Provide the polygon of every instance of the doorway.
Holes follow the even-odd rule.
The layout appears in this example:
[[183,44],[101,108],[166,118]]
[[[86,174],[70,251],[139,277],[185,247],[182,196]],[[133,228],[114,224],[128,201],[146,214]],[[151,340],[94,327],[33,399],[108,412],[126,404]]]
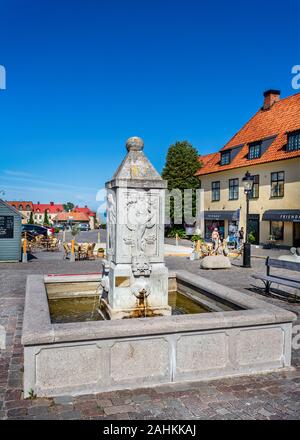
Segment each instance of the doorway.
[[249,235],[250,234],[254,237],[254,241],[252,241],[252,244],[256,244],[257,245],[259,244],[260,232],[260,218],[259,214],[250,214],[248,220]]
[[217,228],[220,235],[220,238],[223,239],[225,233],[224,220],[205,220],[205,238],[206,240],[210,240],[212,232],[213,232],[214,228]]
[[293,225],[293,246],[298,247],[300,247],[300,222],[294,222]]

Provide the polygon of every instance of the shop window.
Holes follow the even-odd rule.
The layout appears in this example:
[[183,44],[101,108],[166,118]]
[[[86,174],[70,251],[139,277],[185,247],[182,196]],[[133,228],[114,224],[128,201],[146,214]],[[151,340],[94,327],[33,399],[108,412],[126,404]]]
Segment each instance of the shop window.
[[224,239],[225,237],[225,222],[222,220],[205,220],[205,239],[210,240],[211,238],[212,233],[215,228],[217,228],[221,239]]
[[270,224],[270,234],[273,239],[278,240],[283,240],[284,238],[284,222],[280,221],[271,221]]

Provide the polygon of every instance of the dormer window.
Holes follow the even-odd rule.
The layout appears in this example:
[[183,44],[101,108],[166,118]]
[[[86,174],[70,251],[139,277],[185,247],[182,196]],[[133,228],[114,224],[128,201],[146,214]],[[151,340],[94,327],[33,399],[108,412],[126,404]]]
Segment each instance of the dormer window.
[[230,150],[228,151],[222,152],[221,155],[221,165],[226,165],[230,164],[230,155],[231,157],[230,152],[231,154]]
[[249,152],[248,159],[250,160],[257,159],[261,157],[261,143],[256,143],[249,146]]
[[287,152],[300,150],[300,131],[296,132],[295,132],[288,135],[288,136]]

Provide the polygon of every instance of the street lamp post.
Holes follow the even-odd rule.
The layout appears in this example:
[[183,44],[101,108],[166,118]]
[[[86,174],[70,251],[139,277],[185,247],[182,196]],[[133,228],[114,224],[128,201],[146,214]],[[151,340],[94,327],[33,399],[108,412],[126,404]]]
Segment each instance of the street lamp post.
[[244,246],[243,257],[243,267],[248,268],[252,267],[251,266],[251,245],[249,242],[249,199],[253,186],[254,176],[250,176],[252,175],[247,171],[243,179],[242,179],[244,187],[244,191],[246,195],[246,233]]

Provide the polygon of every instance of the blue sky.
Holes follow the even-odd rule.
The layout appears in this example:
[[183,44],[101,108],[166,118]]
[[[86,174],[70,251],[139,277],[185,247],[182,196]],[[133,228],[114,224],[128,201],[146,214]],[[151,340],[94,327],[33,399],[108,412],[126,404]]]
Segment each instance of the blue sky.
[[262,92],[269,88],[280,88],[283,97],[297,92],[291,86],[292,66],[300,63],[300,3],[296,0],[277,1],[189,0],[42,0],[0,0],[0,64],[6,67],[7,89],[0,91],[0,190],[5,189],[5,199],[26,199],[43,202],[53,201],[60,202],[71,201],[97,208],[96,193],[112,175],[125,153],[124,145],[127,138],[134,135],[141,136],[145,142],[145,152],[158,170],[162,171],[168,146],[177,140],[187,139],[203,154],[217,150],[241,127],[262,104]]

